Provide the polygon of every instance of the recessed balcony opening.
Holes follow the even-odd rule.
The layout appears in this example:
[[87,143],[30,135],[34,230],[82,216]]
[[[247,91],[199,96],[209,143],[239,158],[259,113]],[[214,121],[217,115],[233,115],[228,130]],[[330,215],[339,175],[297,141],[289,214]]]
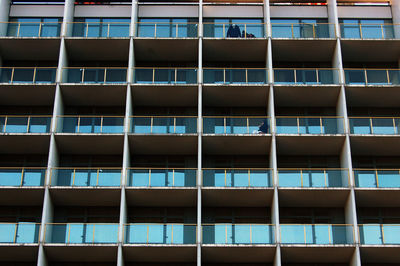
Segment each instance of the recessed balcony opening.
[[373,62],[356,62],[350,59],[346,60],[344,57],[345,62],[344,65],[345,83],[349,89],[354,86],[359,86],[378,87],[386,85],[390,85],[395,86],[400,84],[400,71],[398,68],[398,63],[391,60],[385,63],[382,59],[380,61],[376,60]]
[[3,61],[2,65],[0,69],[0,82],[2,83],[15,85],[45,85],[54,84],[56,80],[57,66],[57,61],[43,57],[39,59],[26,59],[23,61],[18,61],[22,59],[16,58],[8,58],[5,56],[1,55]]
[[198,78],[197,69],[198,65],[197,62],[197,58],[188,60],[181,60],[174,58],[174,60],[164,60],[160,58],[154,62],[152,62],[146,59],[142,61],[140,58],[136,58],[136,64],[133,70],[133,83],[138,84],[158,86],[172,85],[177,86],[191,85],[195,85],[199,83]]

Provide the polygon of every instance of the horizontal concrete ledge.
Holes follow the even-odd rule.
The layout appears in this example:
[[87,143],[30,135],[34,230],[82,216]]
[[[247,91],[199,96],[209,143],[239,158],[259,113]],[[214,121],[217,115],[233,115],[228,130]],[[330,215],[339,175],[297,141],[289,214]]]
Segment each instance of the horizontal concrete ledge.
[[201,187],[202,190],[272,190],[275,188],[273,187]]
[[291,247],[295,248],[300,247],[305,248],[303,247],[312,248],[342,248],[344,247],[353,248],[357,245],[355,244],[285,244],[281,243],[280,246],[283,247],[287,248],[287,247],[291,248]]
[[345,84],[288,84],[274,83],[270,83],[275,87],[306,87],[315,88],[322,87],[326,88],[329,87],[336,88],[340,87]]
[[199,37],[176,37],[178,38],[170,37],[133,37],[134,40],[197,40],[201,38]]
[[197,190],[197,187],[136,187],[126,186],[125,188],[128,190],[162,190]]
[[[128,132],[128,135],[135,136],[198,136],[198,134],[196,133],[167,133],[163,134],[155,133],[134,133]],[[193,117],[196,118],[198,117]]]
[[118,247],[118,243],[100,244],[99,243],[93,244],[81,244],[75,243],[71,244],[61,243],[44,243],[42,244],[46,247]]
[[392,138],[396,138],[400,137],[400,134],[396,135],[392,134],[394,135],[384,134],[350,134],[350,136],[359,137],[379,137]]
[[202,83],[202,86],[207,87],[270,87],[271,84],[274,84],[272,83],[262,83],[258,84],[256,83],[237,83],[233,84],[221,83]]
[[114,186],[110,187],[102,186],[50,186],[48,187],[52,190],[104,190],[121,190],[122,186]]
[[281,190],[288,190],[288,191],[292,190],[299,191],[297,190],[310,191],[337,191],[349,191],[352,189],[349,187],[279,187],[278,185],[278,189]]
[[21,189],[26,190],[41,190],[45,188],[45,186],[0,186],[0,191],[3,190],[9,189],[12,190],[17,190]]
[[[126,86],[130,83],[127,82],[113,83],[80,83],[76,83],[60,82],[61,85],[66,86],[89,86],[87,85],[94,86]],[[101,66],[99,69],[102,68]],[[102,67],[105,68],[107,67]]]
[[347,135],[345,133],[335,134],[290,134],[276,133],[276,136],[295,136],[308,137],[312,137],[316,136],[321,137],[319,136],[328,137],[332,137],[343,136],[343,137]]
[[234,136],[247,137],[270,137],[273,135],[269,133],[267,134],[256,133],[252,134],[251,133],[245,134],[217,134],[203,133],[202,135],[205,137],[212,137],[216,136],[220,137],[221,136],[226,137],[224,136],[230,137]]
[[244,41],[264,41],[268,40],[268,37],[258,38],[244,38],[240,37],[236,38],[230,37],[225,38],[217,37],[218,38],[212,37],[203,37],[204,40],[214,40],[218,41],[223,40],[227,40]]
[[[65,133],[55,132],[54,131],[55,135],[62,136],[121,136],[121,137],[125,134],[123,133]],[[36,133],[35,135],[37,135]]]
[[23,37],[7,36],[1,36],[0,39],[5,39],[20,40],[18,39],[24,40],[28,39],[43,40],[48,40],[50,39],[55,40],[53,39],[61,40],[61,39],[60,35],[59,37]]
[[14,135],[23,136],[48,136],[52,134],[50,133],[0,133],[0,136],[11,136],[9,135],[16,136]]
[[80,37],[66,36],[63,38],[70,40],[84,40],[88,39],[89,40],[108,40],[106,39],[115,40],[128,40],[132,37],[131,36],[123,37]]
[[0,243],[0,247],[34,247],[39,246],[39,243]]
[[255,247],[276,248],[277,246],[277,244],[201,244],[202,247],[208,247],[225,248],[227,247],[232,248],[250,248]]
[[184,248],[193,247],[191,248],[197,247],[197,244],[132,244],[122,243],[123,247],[133,247],[131,248],[138,247],[160,247],[177,248]]
[[283,40],[288,41],[286,40],[301,41],[322,41],[320,40],[325,41],[334,41],[337,39],[335,38],[280,38],[272,37],[270,38],[274,41],[275,40]]
[[399,248],[400,246],[400,244],[386,244],[378,245],[364,244],[360,244],[360,247],[363,248]]
[[147,87],[198,87],[199,83],[187,84],[181,84],[177,83],[171,84],[167,84],[159,83],[161,84],[153,83],[132,83],[131,86],[136,87],[142,87],[140,86]]

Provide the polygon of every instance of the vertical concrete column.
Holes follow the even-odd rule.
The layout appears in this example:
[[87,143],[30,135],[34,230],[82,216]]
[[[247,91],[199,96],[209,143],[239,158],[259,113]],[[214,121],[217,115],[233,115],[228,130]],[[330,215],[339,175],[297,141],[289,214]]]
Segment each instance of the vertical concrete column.
[[64,15],[61,34],[62,37],[68,36],[72,36],[73,26],[72,22],[74,21],[75,6],[73,0],[67,0],[65,1],[64,10]]
[[8,25],[7,23],[9,20],[9,16],[11,4],[11,0],[0,0],[0,36],[6,36],[7,32]]
[[394,24],[398,24],[394,26],[394,34],[396,39],[399,39],[400,37],[400,1],[396,0],[391,0],[390,5],[391,3],[392,19]]
[[340,30],[338,18],[337,5],[337,1],[335,0],[327,0],[328,16],[328,22],[334,26],[330,26],[329,30],[330,32],[330,36],[333,36],[340,37]]
[[264,0],[263,3],[264,22],[265,23],[266,37],[268,38],[272,36],[272,32],[270,20],[270,1],[268,0]]
[[138,8],[139,10],[138,2],[137,0],[133,0],[132,2],[131,13],[131,19],[130,36],[133,37],[134,37],[136,33],[137,24],[138,20]]

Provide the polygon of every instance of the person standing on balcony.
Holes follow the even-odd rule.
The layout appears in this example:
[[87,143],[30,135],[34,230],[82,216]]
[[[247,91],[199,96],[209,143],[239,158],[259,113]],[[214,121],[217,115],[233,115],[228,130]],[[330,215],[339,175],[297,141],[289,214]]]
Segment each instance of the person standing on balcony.
[[230,25],[227,32],[227,37],[233,38],[237,38],[241,37],[241,32],[239,26],[235,24],[230,24]]

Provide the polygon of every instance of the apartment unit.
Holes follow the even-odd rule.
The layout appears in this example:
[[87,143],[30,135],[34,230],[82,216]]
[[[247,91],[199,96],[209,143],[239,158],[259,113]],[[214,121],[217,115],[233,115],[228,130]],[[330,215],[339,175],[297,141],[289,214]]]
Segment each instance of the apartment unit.
[[343,266],[400,265],[400,0],[348,0],[182,0],[58,1],[0,0],[0,265],[9,266],[107,266],[205,265],[263,266]]

